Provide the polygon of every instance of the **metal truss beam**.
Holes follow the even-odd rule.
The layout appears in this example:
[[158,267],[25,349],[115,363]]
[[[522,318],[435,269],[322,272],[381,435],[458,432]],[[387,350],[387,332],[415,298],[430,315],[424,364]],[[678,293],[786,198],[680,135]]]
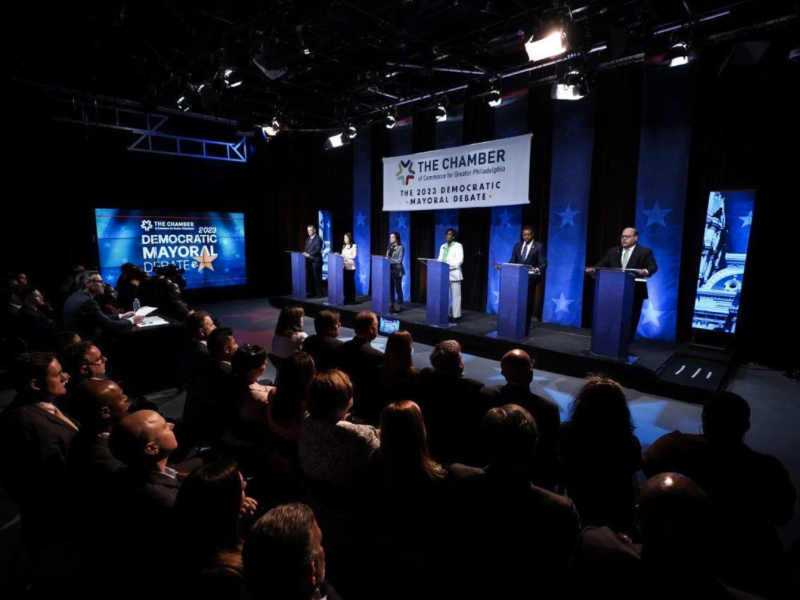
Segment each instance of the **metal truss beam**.
[[97,100],[91,101],[75,98],[53,97],[63,110],[60,115],[52,118],[56,121],[128,132],[139,136],[128,147],[129,151],[142,152],[238,163],[246,163],[248,159],[247,145],[245,136],[235,142],[212,140],[162,133],[161,128],[169,119],[168,115],[154,114],[131,108],[126,108]]

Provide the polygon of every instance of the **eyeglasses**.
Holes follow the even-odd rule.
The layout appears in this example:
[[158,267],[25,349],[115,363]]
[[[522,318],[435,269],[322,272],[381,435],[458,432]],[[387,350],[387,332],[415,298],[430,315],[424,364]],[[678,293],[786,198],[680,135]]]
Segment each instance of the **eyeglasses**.
[[620,237],[623,239],[631,238],[636,237],[635,233],[634,235],[621,235]]
[[97,359],[93,361],[88,362],[84,363],[87,365],[91,365],[98,366],[101,364],[105,363],[107,361],[107,357],[102,356]]

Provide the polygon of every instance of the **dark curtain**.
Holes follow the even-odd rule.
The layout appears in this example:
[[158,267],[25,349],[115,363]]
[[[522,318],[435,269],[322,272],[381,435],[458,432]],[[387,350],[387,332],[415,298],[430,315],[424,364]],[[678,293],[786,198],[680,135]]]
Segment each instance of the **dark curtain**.
[[[432,210],[411,212],[411,225],[412,239],[407,242],[411,253],[411,301],[425,303],[427,287],[427,268],[416,259],[433,257],[434,249],[434,232],[436,211]],[[435,113],[431,110],[424,110],[414,114],[414,124],[412,132],[412,149],[414,153],[423,152],[435,149],[436,143],[436,126]]]
[[[553,112],[554,101],[550,98],[550,86],[538,86],[530,89],[528,93],[528,130],[533,134],[531,152],[529,203],[522,208],[522,226],[531,225],[534,229],[535,239],[545,244],[545,252],[552,251],[547,245],[549,218],[551,164],[552,160]],[[536,299],[534,307],[534,314],[541,319],[545,285],[538,285],[536,289]]]
[[[610,248],[620,243],[619,237],[624,227],[634,227],[635,217],[637,178],[641,123],[642,89],[642,64],[636,64],[598,73],[596,83],[597,108],[596,112],[586,253],[586,264],[590,265],[599,261]],[[587,277],[587,283],[584,287],[582,320],[584,327],[590,327],[592,320],[594,293],[593,279]]]
[[[462,239],[469,239],[469,243],[464,244],[464,255],[463,272],[469,274],[462,283],[462,305],[464,310],[485,312],[488,283],[488,262],[491,221],[491,208],[469,208],[459,210],[459,233]],[[464,108],[463,144],[469,144],[481,142],[493,139],[493,110],[482,97],[466,101]]]

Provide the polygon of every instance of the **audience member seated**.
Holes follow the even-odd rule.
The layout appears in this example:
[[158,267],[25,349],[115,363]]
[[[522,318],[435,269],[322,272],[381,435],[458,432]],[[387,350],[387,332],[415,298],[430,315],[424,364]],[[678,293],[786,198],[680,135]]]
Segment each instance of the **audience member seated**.
[[481,423],[486,411],[479,393],[484,383],[463,376],[464,366],[460,344],[452,339],[436,344],[430,356],[431,367],[424,368],[420,376],[421,391],[419,401],[427,429],[432,458],[444,464],[459,462],[475,465],[480,463],[479,438]]
[[534,394],[530,389],[534,374],[533,362],[529,355],[522,350],[516,349],[505,354],[501,361],[501,372],[507,383],[503,386],[487,386],[481,389],[481,395],[488,403],[487,409],[506,404],[516,404],[526,409],[536,420],[538,432],[537,460],[533,462],[531,476],[534,483],[547,489],[553,489],[557,482],[557,450],[558,431],[560,424],[560,415],[558,406],[550,400]]
[[100,302],[103,312],[107,315],[119,315],[125,313],[126,311],[122,309],[119,305],[117,292],[115,287],[109,285],[105,285],[103,294]]
[[[68,478],[70,501],[74,503],[73,514],[77,534],[90,536],[95,532],[91,526],[97,524],[95,512],[105,503],[114,481],[114,475],[123,467],[123,463],[113,456],[109,448],[108,438],[113,427],[129,414],[130,401],[118,384],[110,380],[87,379],[71,391],[73,414],[81,423],[81,430],[73,439],[68,456]],[[83,531],[88,528],[93,531]]]
[[[125,263],[121,268],[121,274],[117,281],[118,300],[120,306],[128,310],[132,309],[133,301],[139,297],[139,289],[142,283],[149,279],[149,275],[142,269],[130,263]],[[140,302],[142,306],[146,305],[140,298]]]
[[388,336],[386,346],[383,363],[379,370],[379,380],[381,387],[381,395],[385,403],[406,399],[417,399],[420,394],[420,370],[413,366],[412,358],[413,352],[413,340],[411,334],[406,331],[397,331]]
[[16,330],[31,351],[52,351],[56,349],[56,336],[59,330],[58,326],[52,319],[52,313],[47,310],[42,293],[34,288],[24,288],[17,294],[22,305],[16,316]]
[[79,427],[54,405],[66,392],[65,385],[68,377],[53,353],[23,353],[13,365],[12,374],[17,395],[0,416],[0,482],[12,498],[20,505],[23,536],[32,550],[37,551],[63,534],[63,518],[57,508],[57,499],[63,497],[67,458],[71,442]]
[[561,461],[562,481],[570,498],[575,502],[584,526],[606,526],[618,533],[635,534],[633,514],[638,494],[636,474],[642,467],[641,444],[633,433],[634,427],[624,391],[616,381],[598,376],[591,376],[577,392],[570,408],[570,419],[562,424],[559,433],[559,454]]
[[722,578],[728,583],[752,592],[763,593],[769,572],[782,560],[783,546],[774,528],[788,523],[793,516],[796,493],[787,471],[775,457],[754,451],[743,442],[750,427],[750,408],[745,398],[730,392],[725,392],[705,404],[702,415],[703,434],[686,434],[676,431],[659,438],[645,453],[644,473],[650,477],[667,471],[683,474],[699,484],[708,494],[720,529],[717,535],[725,566]]
[[102,353],[92,342],[84,341],[66,347],[59,356],[63,368],[70,376],[68,388],[71,389],[79,385],[84,381],[90,379],[104,379],[106,375],[107,358]]
[[99,273],[95,271],[82,271],[76,278],[76,285],[77,289],[67,300],[63,309],[63,323],[65,328],[77,332],[82,339],[95,342],[108,341],[114,334],[129,330],[131,326],[141,322],[143,318],[130,312],[119,315],[108,315],[104,314],[97,300],[103,293],[104,283]]
[[310,386],[307,401],[309,416],[302,423],[299,444],[299,457],[302,470],[311,480],[335,486],[346,487],[352,492],[369,482],[373,457],[380,444],[378,431],[373,426],[356,424],[347,421],[348,412],[353,404],[353,386],[348,376],[343,371],[334,370],[317,373]]
[[236,410],[236,420],[256,425],[260,431],[266,433],[269,427],[268,420],[268,406],[276,391],[275,386],[260,384],[259,380],[266,373],[267,357],[266,351],[259,345],[243,344],[232,357],[232,365],[235,382],[234,394]]
[[334,311],[326,310],[320,312],[314,321],[315,334],[307,337],[303,343],[303,351],[309,354],[313,359],[317,369],[321,371],[336,368],[337,364],[337,349],[344,343],[338,339],[340,328],[340,314]]
[[381,526],[379,538],[383,545],[376,567],[381,579],[396,582],[391,597],[441,597],[439,586],[442,566],[441,557],[446,550],[444,546],[442,483],[448,471],[431,458],[428,451],[426,435],[422,414],[417,404],[410,400],[402,400],[388,405],[382,413],[380,433],[380,448],[378,454],[377,495]]
[[209,353],[209,359],[198,376],[197,391],[200,396],[209,403],[208,409],[209,419],[208,427],[212,440],[217,439],[229,422],[236,414],[235,389],[235,380],[232,367],[232,359],[239,347],[234,336],[233,330],[229,328],[218,327],[209,336],[207,346]]
[[56,335],[56,351],[60,357],[64,349],[71,345],[80,343],[82,340],[77,333],[70,331],[59,331]]
[[303,308],[299,306],[286,306],[280,312],[273,337],[271,349],[271,353],[280,358],[287,358],[302,349],[304,341],[309,335],[303,331],[305,314]]
[[326,580],[325,552],[322,546],[322,533],[311,509],[304,505],[295,503],[277,507],[269,511],[255,523],[246,539],[242,553],[245,584],[252,600],[341,600],[338,594]]
[[711,513],[706,493],[691,479],[676,473],[664,473],[648,480],[642,487],[636,513],[643,543],[635,545],[626,535],[619,535],[607,527],[588,527],[582,532],[576,545],[570,573],[565,582],[563,597],[578,600],[607,599],[631,600],[644,598],[664,600],[755,599],[752,595],[733,589],[714,577],[708,554],[710,543],[708,521]]
[[300,436],[301,425],[306,415],[307,396],[310,385],[317,372],[315,362],[310,355],[304,352],[300,352],[287,359],[278,374],[274,393],[270,397],[267,409],[267,423],[273,438],[275,448],[289,460],[297,461],[298,444]]
[[354,392],[355,416],[369,423],[377,424],[383,407],[379,397],[378,369],[383,363],[383,354],[371,346],[371,342],[378,337],[378,319],[374,312],[368,311],[363,311],[356,316],[354,326],[355,337],[338,348],[338,367],[348,375],[354,386]]
[[192,311],[182,299],[180,286],[167,278],[162,285],[160,293],[160,300],[157,307],[160,314],[173,319],[179,322],[184,323]]
[[210,357],[208,346],[208,338],[217,327],[208,312],[198,311],[189,316],[185,323],[185,333],[187,341],[182,348],[180,362],[180,374],[181,380],[186,389],[186,399],[179,431],[179,437],[181,441],[181,458],[185,457],[187,453],[205,441],[203,426],[211,419],[209,402],[203,396],[201,392],[201,375]]
[[243,600],[245,596],[241,551],[243,538],[258,506],[256,501],[245,495],[246,482],[233,461],[220,461],[201,467],[188,476],[181,486],[175,504],[175,533],[172,543],[173,553],[167,597],[183,597],[195,600]]
[[515,404],[491,409],[483,419],[482,434],[484,448],[489,464],[484,470],[458,464],[452,466],[445,481],[449,494],[448,509],[452,515],[450,541],[452,545],[452,594],[461,598],[547,598],[561,581],[575,540],[580,531],[578,514],[571,500],[535,486],[529,480],[530,463],[535,454],[537,439],[537,425],[530,413]]

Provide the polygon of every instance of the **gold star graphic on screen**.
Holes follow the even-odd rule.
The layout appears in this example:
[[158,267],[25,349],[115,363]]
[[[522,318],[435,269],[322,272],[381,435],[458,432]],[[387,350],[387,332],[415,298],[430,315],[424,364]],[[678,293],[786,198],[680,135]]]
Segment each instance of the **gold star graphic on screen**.
[[201,254],[197,257],[198,265],[198,272],[202,272],[204,268],[207,268],[214,272],[214,268],[212,262],[216,259],[218,255],[209,253],[207,248],[204,247]]

